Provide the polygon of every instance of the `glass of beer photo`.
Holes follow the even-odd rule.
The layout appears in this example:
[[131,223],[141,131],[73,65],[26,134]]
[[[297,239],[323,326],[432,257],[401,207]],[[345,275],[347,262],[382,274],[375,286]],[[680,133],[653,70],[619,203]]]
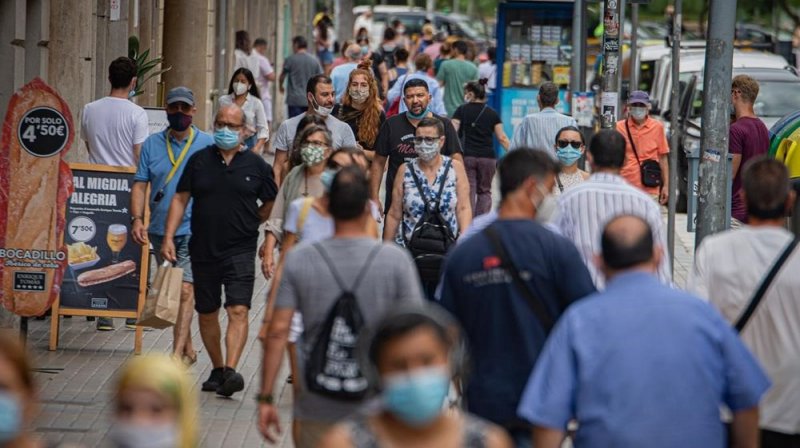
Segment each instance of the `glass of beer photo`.
[[112,263],[117,263],[119,260],[119,256],[127,241],[128,231],[126,226],[122,224],[113,224],[108,227],[107,238],[107,243],[112,252]]

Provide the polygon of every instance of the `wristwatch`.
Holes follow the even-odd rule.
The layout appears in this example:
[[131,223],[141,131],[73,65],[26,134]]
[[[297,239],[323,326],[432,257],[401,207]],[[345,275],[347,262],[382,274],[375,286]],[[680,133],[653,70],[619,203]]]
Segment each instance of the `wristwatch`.
[[133,224],[137,219],[142,220],[143,220],[143,217],[139,216],[131,216],[130,221],[131,224]]
[[274,404],[274,398],[272,394],[257,394],[255,397],[256,402],[260,404]]

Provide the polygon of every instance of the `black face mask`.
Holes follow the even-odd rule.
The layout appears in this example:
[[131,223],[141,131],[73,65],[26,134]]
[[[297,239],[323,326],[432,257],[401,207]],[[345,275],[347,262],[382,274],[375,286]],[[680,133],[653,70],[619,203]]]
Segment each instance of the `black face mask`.
[[181,132],[187,129],[192,123],[193,118],[189,115],[180,112],[166,114],[169,124],[170,129]]

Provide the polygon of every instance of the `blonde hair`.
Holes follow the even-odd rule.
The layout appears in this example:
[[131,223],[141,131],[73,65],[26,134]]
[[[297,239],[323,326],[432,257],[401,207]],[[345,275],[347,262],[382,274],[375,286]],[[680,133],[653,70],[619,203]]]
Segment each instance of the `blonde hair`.
[[739,75],[734,77],[732,83],[732,90],[739,90],[744,100],[749,103],[755,103],[757,97],[759,92],[759,86],[758,82],[748,75]]
[[178,415],[179,441],[177,448],[194,448],[198,446],[196,422],[197,422],[197,413],[196,394],[192,387],[192,380],[182,364],[165,355],[148,355],[134,358],[125,364],[117,382],[116,393],[117,401],[123,391],[129,388],[143,388],[154,391],[167,398],[177,411]]

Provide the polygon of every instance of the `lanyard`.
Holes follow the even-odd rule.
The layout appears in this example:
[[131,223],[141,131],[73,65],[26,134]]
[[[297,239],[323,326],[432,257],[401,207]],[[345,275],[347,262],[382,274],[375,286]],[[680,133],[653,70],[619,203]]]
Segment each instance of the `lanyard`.
[[162,189],[162,191],[171,180],[179,167],[183,161],[189,149],[193,142],[195,135],[193,128],[190,128],[190,135],[188,140],[181,152],[177,161],[176,161],[172,150],[169,136],[168,131],[164,131],[168,133],[165,135],[168,155],[172,164],[172,168],[169,173]]

